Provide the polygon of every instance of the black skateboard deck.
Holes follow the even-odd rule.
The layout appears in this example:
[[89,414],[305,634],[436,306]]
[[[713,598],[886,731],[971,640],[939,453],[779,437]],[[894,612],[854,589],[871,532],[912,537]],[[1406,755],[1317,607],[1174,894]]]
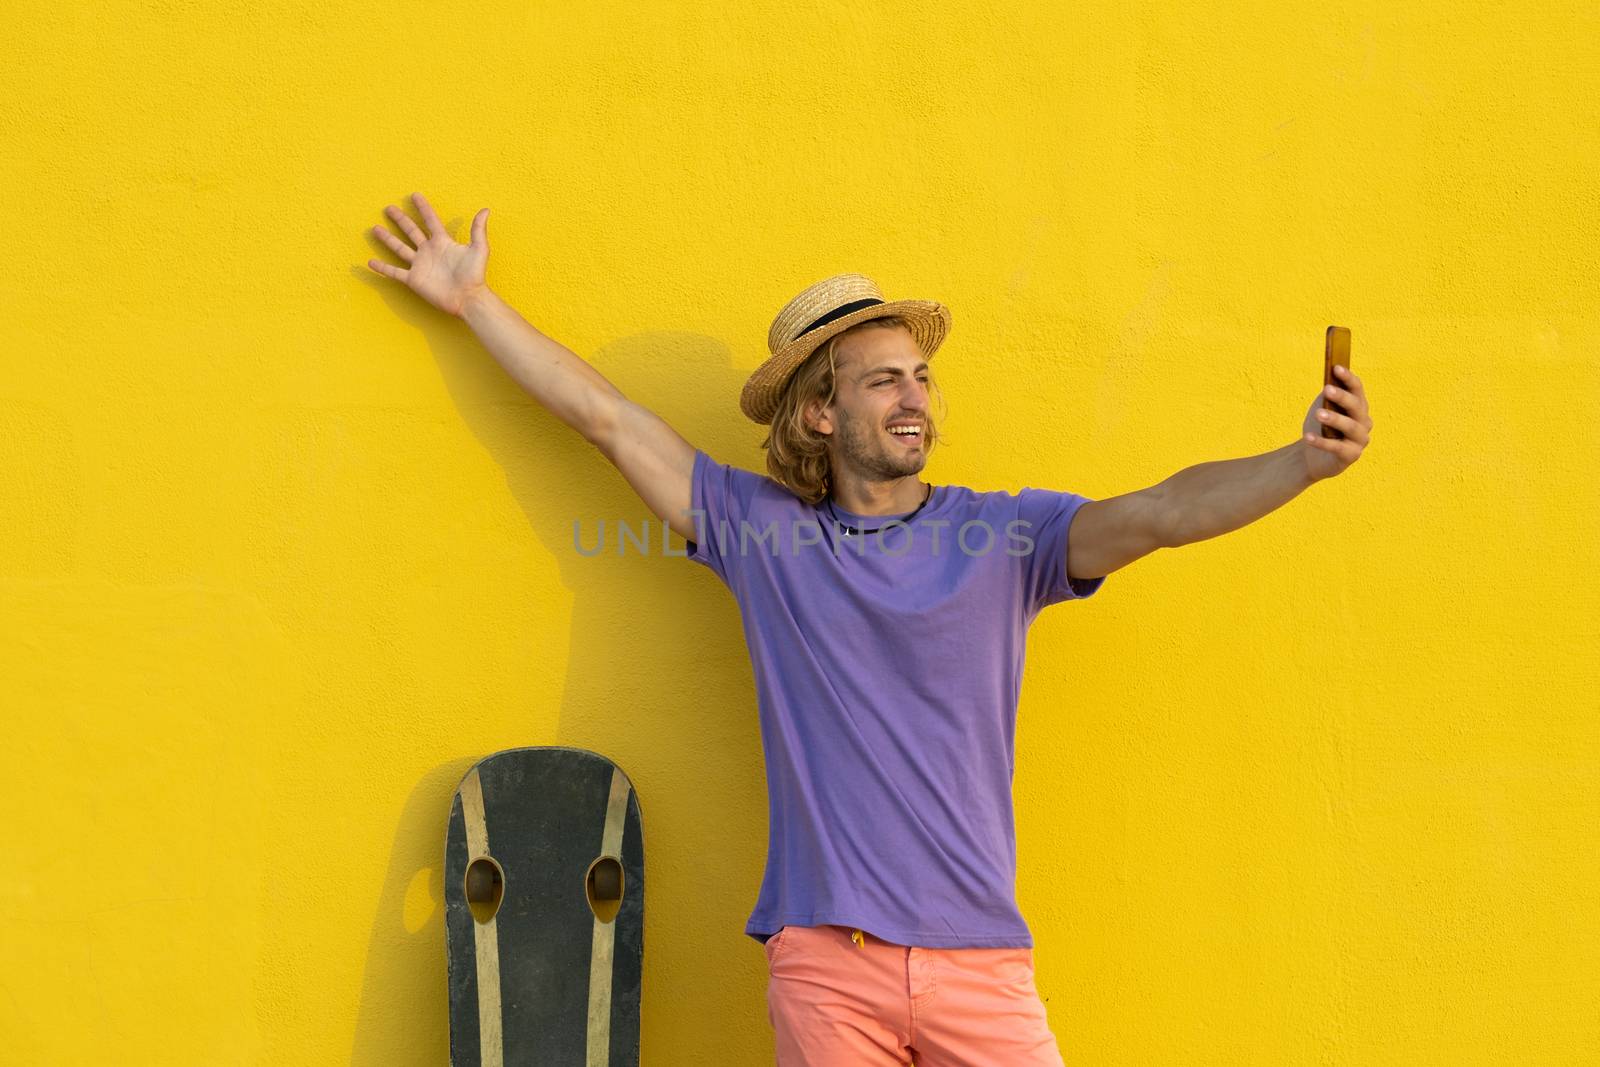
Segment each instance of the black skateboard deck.
[[594,752],[568,747],[528,747],[491,754],[468,770],[454,797],[447,836],[444,871],[451,1067],[634,1067],[638,1064],[644,906],[644,861],[640,810],[630,780],[614,763]]

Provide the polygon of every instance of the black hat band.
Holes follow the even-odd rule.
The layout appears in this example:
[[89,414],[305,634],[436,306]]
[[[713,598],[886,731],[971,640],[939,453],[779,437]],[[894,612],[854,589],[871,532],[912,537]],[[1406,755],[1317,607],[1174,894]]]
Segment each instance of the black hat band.
[[854,312],[870,306],[884,304],[884,300],[873,298],[864,298],[840,306],[817,319],[801,330],[795,339],[797,340],[804,335]]

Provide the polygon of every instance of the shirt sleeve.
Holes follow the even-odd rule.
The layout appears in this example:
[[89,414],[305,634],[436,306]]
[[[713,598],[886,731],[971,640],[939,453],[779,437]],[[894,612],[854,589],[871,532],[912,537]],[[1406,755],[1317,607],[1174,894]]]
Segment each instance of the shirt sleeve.
[[1065,600],[1086,598],[1093,595],[1105,581],[1105,576],[1086,579],[1069,579],[1067,572],[1068,533],[1072,519],[1083,504],[1089,503],[1090,499],[1079,494],[1041,489],[1023,488],[1018,495],[1019,535],[1033,540],[1032,548],[1021,556],[1025,602],[1031,614]]
[[727,584],[732,586],[739,554],[740,523],[750,515],[753,502],[765,479],[754,472],[719,463],[702,450],[696,450],[693,467],[690,521],[697,536],[686,543],[687,558],[712,570]]

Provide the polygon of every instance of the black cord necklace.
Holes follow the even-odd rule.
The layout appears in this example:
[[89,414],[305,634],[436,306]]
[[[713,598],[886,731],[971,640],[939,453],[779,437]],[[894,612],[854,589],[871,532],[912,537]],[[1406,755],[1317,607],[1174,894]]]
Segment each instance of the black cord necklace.
[[[836,529],[843,524],[842,535],[846,537],[855,536],[864,536],[870,534],[878,533],[887,527],[883,526],[872,529],[867,529],[856,527],[841,520],[834,509],[831,492],[827,500],[827,508],[834,521]],[[909,526],[910,522],[927,504],[931,499],[933,486],[929,483],[923,500],[917,507],[903,518],[890,521],[902,523]]]

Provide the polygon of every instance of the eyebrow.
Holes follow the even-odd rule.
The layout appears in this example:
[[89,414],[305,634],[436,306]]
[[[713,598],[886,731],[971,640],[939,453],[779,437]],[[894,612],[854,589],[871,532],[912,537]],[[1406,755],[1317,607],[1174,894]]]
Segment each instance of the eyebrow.
[[[893,375],[898,375],[903,373],[898,367],[884,366],[880,366],[863,372],[857,379],[859,381],[880,373],[887,373]],[[918,364],[913,370],[918,372],[928,369],[928,363],[924,361]]]

